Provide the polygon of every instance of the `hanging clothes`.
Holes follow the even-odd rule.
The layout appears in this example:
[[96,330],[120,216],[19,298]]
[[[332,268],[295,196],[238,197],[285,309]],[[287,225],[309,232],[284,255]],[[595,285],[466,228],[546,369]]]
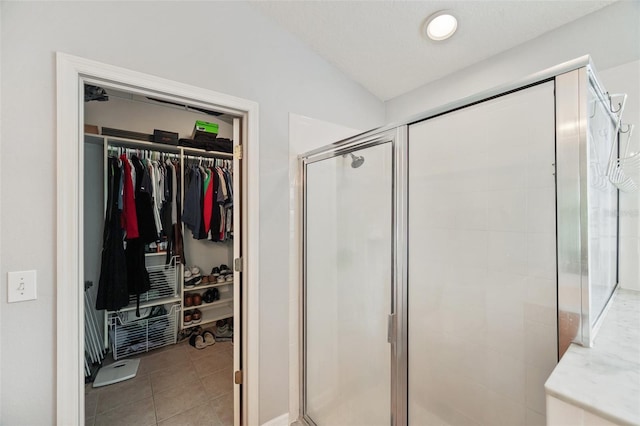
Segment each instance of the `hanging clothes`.
[[203,197],[202,190],[201,174],[199,168],[195,167],[190,167],[187,173],[188,173],[186,181],[187,189],[185,193],[184,207],[182,217],[183,222],[192,232],[193,237],[197,239],[200,233],[201,222],[203,222],[202,215],[203,212],[200,206],[202,197]]
[[166,233],[168,246],[167,249],[166,263],[169,264],[173,256],[177,256],[180,263],[186,264],[184,253],[181,227],[178,221],[179,197],[177,196],[180,182],[178,178],[177,169],[179,170],[179,165],[167,159],[165,162],[165,183],[164,187],[165,201],[162,206],[161,211],[162,226]]
[[109,157],[107,165],[107,208],[105,216],[105,223],[103,233],[103,241],[99,282],[96,303],[96,309],[100,310],[104,309],[112,311],[119,310],[129,304],[129,296],[127,280],[127,270],[125,252],[123,243],[124,231],[121,225],[121,217],[122,213],[119,207],[122,203],[120,194],[122,190],[122,169],[117,158]]
[[224,161],[217,165],[206,167],[192,165],[184,175],[187,186],[185,197],[185,208],[183,212],[183,222],[191,230],[194,239],[208,239],[215,242],[228,240],[232,238],[233,222],[232,216],[233,206],[233,184],[232,173],[228,168],[228,162]]
[[158,237],[158,232],[155,224],[155,220],[153,210],[153,204],[151,192],[151,178],[147,169],[139,158],[135,155],[130,158],[134,166],[136,183],[134,195],[135,195],[135,204],[136,216],[138,220],[138,225],[139,235],[143,242],[148,244],[157,241]]
[[139,235],[137,218],[136,213],[133,178],[131,165],[127,157],[124,154],[119,157],[124,167],[123,174],[123,192],[122,196],[123,200],[122,214],[121,216],[122,226],[126,232],[127,238],[137,238]]

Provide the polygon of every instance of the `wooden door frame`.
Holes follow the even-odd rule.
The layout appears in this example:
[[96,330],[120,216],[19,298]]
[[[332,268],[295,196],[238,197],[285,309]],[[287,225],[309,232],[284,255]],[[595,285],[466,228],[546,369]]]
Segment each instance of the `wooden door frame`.
[[[243,424],[259,424],[259,286],[257,286],[259,269],[259,178],[258,106],[255,102],[142,73],[58,52],[56,56],[57,70],[57,253],[56,258],[57,307],[56,412],[57,424],[84,424],[84,379],[83,364],[84,350],[83,239],[83,183],[82,164],[84,145],[84,83],[101,83],[130,92],[225,112],[242,118],[244,128],[242,148],[243,162],[243,270],[241,307],[243,314],[241,330],[243,370],[242,413]],[[236,415],[236,425],[240,418]]]

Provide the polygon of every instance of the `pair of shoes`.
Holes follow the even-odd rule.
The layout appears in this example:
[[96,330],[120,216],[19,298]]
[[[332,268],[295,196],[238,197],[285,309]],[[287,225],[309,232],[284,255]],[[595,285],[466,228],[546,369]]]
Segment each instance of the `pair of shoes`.
[[225,320],[219,320],[216,324],[216,328],[214,333],[216,340],[231,340],[233,336],[233,329],[231,325]]
[[201,334],[193,334],[190,338],[189,343],[193,346],[198,349],[203,349],[214,344],[215,344],[215,339],[213,335],[210,331],[205,331]]
[[205,291],[205,292],[202,297],[204,303],[211,303],[215,301],[220,299],[219,290],[216,288],[212,288]]
[[189,295],[192,299],[193,306],[197,306],[201,305],[203,300],[202,296],[198,293],[193,293],[195,294]]
[[192,335],[195,334],[199,334],[202,332],[202,328],[199,326],[194,326],[196,327],[192,327],[185,329],[181,330],[178,335],[178,341],[181,341],[188,338]]
[[197,324],[201,322],[202,318],[202,314],[200,310],[198,309],[193,310],[192,319],[193,324]]
[[201,284],[202,280],[202,276],[200,270],[197,266],[194,266],[185,268],[184,275],[184,288],[192,288],[197,285]]
[[218,267],[214,267],[211,272],[211,276],[215,277],[215,281],[212,281],[210,276],[209,281],[214,282],[220,283],[229,282],[233,281],[233,272],[226,264],[222,264]]
[[202,314],[200,310],[196,309],[192,311],[188,310],[184,312],[183,320],[183,324],[186,325],[197,324],[201,322],[202,318]]

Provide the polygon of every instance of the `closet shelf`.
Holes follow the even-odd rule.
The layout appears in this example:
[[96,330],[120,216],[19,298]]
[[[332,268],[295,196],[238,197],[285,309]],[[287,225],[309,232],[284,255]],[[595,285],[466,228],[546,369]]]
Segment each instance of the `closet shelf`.
[[145,253],[145,257],[165,256],[166,256],[166,252],[152,252],[150,253]]
[[233,302],[233,296],[231,293],[231,295],[227,297],[223,297],[220,299],[216,301],[209,303],[204,303],[204,302],[200,305],[193,305],[189,307],[185,307],[184,309],[187,310],[198,309],[202,311],[205,310],[221,306],[230,302]]
[[[170,297],[155,299],[145,302],[140,302],[140,309],[151,307],[164,304],[179,302],[182,300],[179,296],[170,296]],[[115,312],[126,312],[135,311],[137,308],[135,302]]]
[[205,157],[221,157],[229,159],[234,158],[232,153],[216,151],[209,151],[202,149],[185,147],[176,145],[170,145],[152,142],[130,139],[104,135],[85,134],[85,140],[94,143],[107,142],[110,146],[117,147],[163,151],[178,154],[182,152],[186,154],[192,154]]
[[[202,318],[200,322],[187,325],[183,325],[183,329],[191,328],[197,326],[201,326],[215,322],[222,319],[228,318],[233,316],[233,308],[232,303],[231,305],[219,306],[218,309],[205,310],[201,310],[202,314]],[[195,309],[191,307],[190,308],[186,308],[186,310],[190,310]],[[195,308],[200,309],[200,307],[195,307]],[[229,299],[227,302],[231,302]]]
[[183,292],[186,293],[191,292],[195,292],[202,289],[206,289],[210,288],[219,287],[227,285],[232,285],[234,281],[225,281],[227,282],[202,285],[196,285],[195,287],[189,288],[183,288]]

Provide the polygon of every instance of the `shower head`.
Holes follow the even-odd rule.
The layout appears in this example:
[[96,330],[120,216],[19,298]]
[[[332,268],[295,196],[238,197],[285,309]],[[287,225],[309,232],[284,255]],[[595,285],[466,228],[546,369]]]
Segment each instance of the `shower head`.
[[357,156],[352,153],[348,154],[351,156],[352,160],[351,167],[353,168],[357,168],[361,166],[364,162],[365,161],[364,157],[360,156]]

